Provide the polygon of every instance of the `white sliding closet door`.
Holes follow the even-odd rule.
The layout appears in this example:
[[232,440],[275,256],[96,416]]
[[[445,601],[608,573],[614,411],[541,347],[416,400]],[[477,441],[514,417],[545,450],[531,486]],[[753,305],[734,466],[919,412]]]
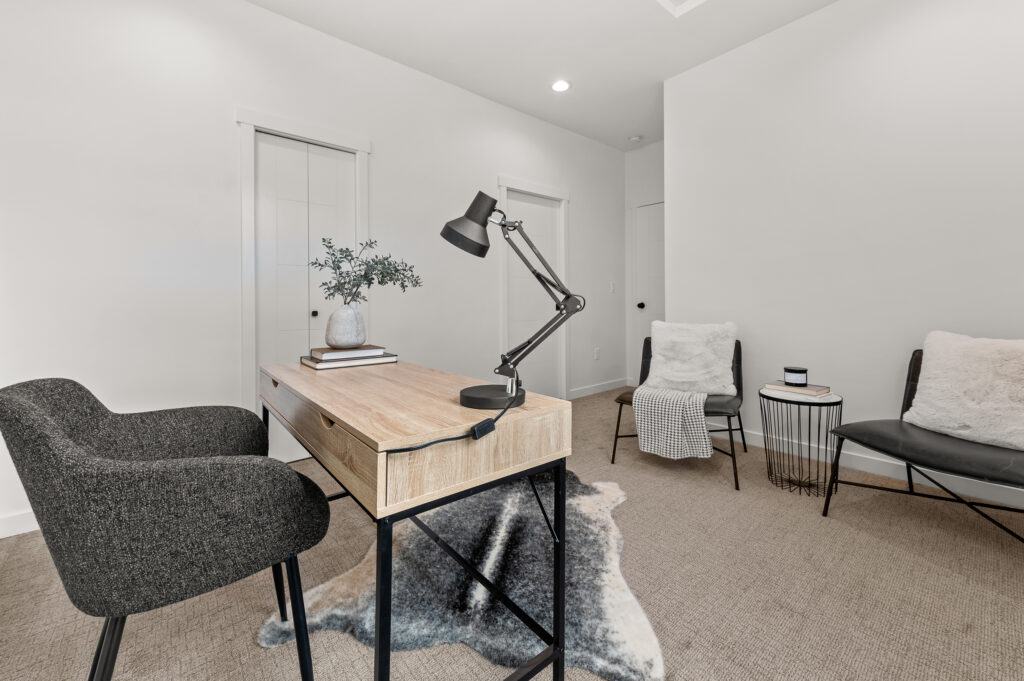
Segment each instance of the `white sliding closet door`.
[[[308,262],[323,255],[322,238],[329,237],[339,246],[355,247],[356,238],[355,199],[355,154],[262,133],[256,133],[256,326],[257,330],[256,349],[258,364],[295,363],[312,348],[323,346],[326,321],[332,311],[340,305],[340,300],[325,301],[319,284],[329,278],[329,273],[311,268]],[[282,460],[294,460],[308,455],[305,451],[272,417],[270,431],[271,455]]]

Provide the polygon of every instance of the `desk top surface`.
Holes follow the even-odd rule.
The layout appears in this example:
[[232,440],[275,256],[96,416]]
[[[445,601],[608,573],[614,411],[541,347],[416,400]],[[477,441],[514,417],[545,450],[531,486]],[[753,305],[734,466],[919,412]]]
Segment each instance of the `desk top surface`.
[[[483,419],[496,415],[498,411],[470,409],[459,405],[459,394],[462,388],[480,384],[479,380],[405,362],[317,371],[298,364],[278,364],[260,367],[262,371],[318,408],[377,452],[417,445],[429,440],[463,434]],[[509,410],[501,421],[510,421],[552,411],[571,409],[571,404],[564,400],[528,392],[523,406]]]

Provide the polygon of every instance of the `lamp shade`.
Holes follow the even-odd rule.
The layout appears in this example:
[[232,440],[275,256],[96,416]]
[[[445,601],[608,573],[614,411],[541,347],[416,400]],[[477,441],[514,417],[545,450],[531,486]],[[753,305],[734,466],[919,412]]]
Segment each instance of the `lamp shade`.
[[470,254],[483,258],[489,250],[489,240],[486,229],[488,219],[495,210],[498,201],[479,191],[469,208],[463,216],[446,223],[440,235],[449,242]]

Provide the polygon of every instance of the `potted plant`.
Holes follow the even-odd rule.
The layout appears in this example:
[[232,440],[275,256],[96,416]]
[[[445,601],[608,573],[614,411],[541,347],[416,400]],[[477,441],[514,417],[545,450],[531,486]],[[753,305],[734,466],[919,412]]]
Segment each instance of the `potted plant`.
[[414,273],[414,267],[401,260],[397,260],[390,255],[370,255],[366,253],[376,248],[377,240],[369,240],[358,244],[358,252],[346,247],[338,248],[329,237],[322,240],[326,255],[321,259],[314,260],[309,264],[318,270],[330,270],[333,278],[320,284],[328,300],[341,296],[342,306],[330,315],[326,332],[326,344],[334,348],[348,348],[362,346],[366,341],[365,325],[357,303],[367,300],[364,290],[374,285],[398,285],[403,292],[412,287],[422,287],[422,279]]

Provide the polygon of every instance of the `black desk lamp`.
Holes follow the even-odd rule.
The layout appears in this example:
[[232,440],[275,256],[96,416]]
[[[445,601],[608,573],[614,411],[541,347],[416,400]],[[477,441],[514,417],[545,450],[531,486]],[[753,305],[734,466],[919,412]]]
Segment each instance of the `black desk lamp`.
[[[522,405],[526,397],[516,368],[523,359],[573,315],[585,307],[585,299],[581,296],[571,293],[537,249],[523,229],[521,221],[508,221],[504,212],[496,209],[497,201],[484,193],[479,191],[465,215],[448,222],[441,231],[441,236],[454,245],[475,256],[484,257],[489,249],[489,240],[486,229],[488,222],[498,225],[505,240],[520,258],[555,303],[556,315],[527,340],[501,355],[501,364],[494,369],[495,373],[507,377],[506,385],[488,384],[464,388],[459,395],[462,406],[479,409],[502,409]],[[510,235],[514,232],[520,234],[548,274],[540,272],[512,240]],[[500,213],[500,219],[492,218],[493,213]]]

